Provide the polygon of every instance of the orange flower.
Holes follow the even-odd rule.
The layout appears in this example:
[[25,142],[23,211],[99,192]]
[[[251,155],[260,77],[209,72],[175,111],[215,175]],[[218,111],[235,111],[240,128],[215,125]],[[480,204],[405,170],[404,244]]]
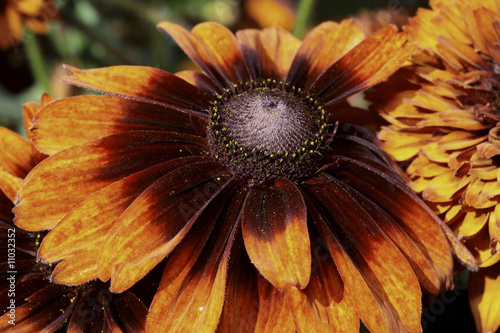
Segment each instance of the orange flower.
[[111,290],[118,293],[128,289],[168,256],[160,285],[148,315],[147,330],[158,331],[334,331],[341,322],[343,331],[359,331],[360,318],[370,330],[420,331],[421,287],[433,294],[452,283],[452,255],[439,219],[408,189],[383,152],[373,143],[373,134],[349,123],[366,117],[366,111],[349,108],[344,99],[385,79],[405,61],[414,50],[404,34],[397,34],[394,26],[385,27],[366,39],[356,22],[348,19],[340,23],[326,22],[313,29],[302,43],[282,29],[242,30],[233,35],[228,29],[211,22],[198,25],[190,32],[172,23],[159,24],[204,72],[187,71],[174,75],[154,68],[123,66],[85,70],[70,67],[66,82],[104,92],[104,96],[85,95],[57,100],[43,107],[32,122],[36,148],[51,156],[34,168],[23,183],[15,211],[17,225],[30,231],[52,229],[43,241],[38,255],[43,261],[58,262],[53,280],[64,283],[94,279],[111,280]]
[[383,147],[395,160],[411,162],[406,170],[411,179],[410,186],[421,195],[465,243],[476,257],[480,267],[492,267],[471,276],[470,291],[471,304],[478,330],[484,332],[497,330],[500,325],[500,277],[497,273],[500,259],[500,167],[500,126],[499,88],[500,38],[498,33],[500,25],[500,2],[492,1],[431,1],[432,10],[421,9],[406,29],[412,39],[418,42],[419,51],[412,59],[413,65],[400,72],[398,81],[389,82],[370,95],[376,107],[391,125],[380,131],[379,137],[384,141]]
[[240,21],[240,26],[242,20],[244,26],[255,26],[263,28],[272,27],[279,27],[289,31],[293,28],[295,21],[295,10],[293,2],[289,0],[245,0],[243,3],[243,17]]
[[32,31],[38,34],[45,34],[48,30],[47,20],[53,18],[57,15],[57,11],[51,0],[5,0],[0,2],[0,49],[7,49],[21,42],[23,38],[23,25],[25,25]]
[[[0,126],[0,228],[2,236],[0,240],[1,261],[0,304],[3,314],[0,318],[0,332],[55,332],[68,321],[67,330],[73,332],[104,331],[139,332],[144,331],[147,308],[132,292],[114,295],[109,292],[107,284],[100,281],[95,281],[78,286],[69,286],[53,283],[49,280],[54,266],[39,262],[35,256],[45,233],[31,233],[14,226],[12,210],[14,206],[13,202],[22,180],[35,164],[43,158],[42,154],[34,150],[30,142],[19,135]],[[32,102],[25,105],[23,111],[25,122],[29,121],[40,108],[40,104]],[[41,100],[44,105],[52,100],[48,95],[44,95]],[[26,135],[30,138],[32,133],[27,131]]]

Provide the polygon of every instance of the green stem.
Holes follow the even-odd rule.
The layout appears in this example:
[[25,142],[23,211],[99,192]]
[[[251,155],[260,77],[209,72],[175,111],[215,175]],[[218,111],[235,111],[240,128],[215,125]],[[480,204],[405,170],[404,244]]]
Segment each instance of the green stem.
[[314,4],[314,0],[300,0],[295,24],[293,31],[293,35],[301,40],[304,35],[307,28],[308,23],[311,12]]
[[38,42],[37,37],[33,32],[25,31],[24,43],[28,59],[36,82],[44,91],[50,94],[50,86],[48,72],[48,68],[47,68]]

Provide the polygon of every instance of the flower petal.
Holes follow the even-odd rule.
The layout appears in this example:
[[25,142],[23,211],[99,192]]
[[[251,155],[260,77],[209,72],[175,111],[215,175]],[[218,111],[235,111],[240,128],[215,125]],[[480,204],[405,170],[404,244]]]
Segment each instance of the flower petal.
[[[400,181],[395,180],[393,176],[385,174],[355,160],[341,157],[332,174],[336,178],[346,181],[349,185],[374,202],[390,215],[411,238],[423,253],[428,253],[428,257],[441,277],[447,279],[442,282],[451,287],[453,263],[450,249],[447,240],[449,228],[406,186]],[[471,258],[467,255],[459,259],[468,262]],[[455,244],[457,251],[463,250],[463,245]],[[469,263],[474,267],[474,263]]]
[[108,324],[112,332],[119,332],[121,331],[126,332],[145,332],[145,324],[148,313],[148,309],[137,296],[130,292],[126,292],[116,297],[112,302],[105,302],[104,305],[105,316]]
[[475,319],[477,330],[479,332],[496,332],[500,326],[500,304],[498,301],[500,298],[500,264],[496,264],[490,267],[480,269],[478,272],[470,274],[468,286],[469,286],[469,300],[471,309]]
[[12,202],[16,201],[18,191],[19,191],[23,179],[15,176],[0,167],[0,189]]
[[314,82],[311,87],[311,91],[315,92],[324,102],[326,106],[333,104],[349,96],[366,89],[380,82],[395,72],[408,58],[413,52],[415,45],[411,43],[407,43],[407,35],[403,33],[397,34],[395,26],[386,26],[370,36],[325,70]]
[[241,45],[246,63],[249,68],[249,72],[258,77],[254,78],[270,78],[285,81],[289,70],[295,55],[301,43],[301,41],[296,38],[289,32],[279,28],[268,28],[261,31],[253,30],[243,30],[238,32],[237,35]]
[[251,187],[244,205],[242,219],[242,229],[246,248],[250,258],[261,274],[280,290],[284,290],[289,286],[295,286],[301,289],[305,288],[309,282],[311,270],[311,260],[310,247],[307,224],[306,208],[301,194],[297,187],[290,181],[286,179],[278,179],[274,181]]
[[136,131],[116,134],[59,152],[36,166],[25,179],[19,194],[19,202],[15,209],[17,215],[15,221],[18,226],[31,231],[48,229],[52,228],[71,210],[90,195],[113,182],[134,173],[152,166],[178,157],[205,154],[205,139],[195,136],[170,132]]
[[[113,225],[120,216],[133,201],[154,182],[166,174],[184,165],[195,162],[210,161],[209,157],[186,157],[176,159],[153,166],[112,183],[91,195],[67,214],[44,238],[38,252],[38,257],[46,262],[57,262],[71,255],[90,251],[94,248],[100,249]],[[91,256],[96,261],[98,256]]]
[[305,38],[296,54],[287,77],[287,82],[303,89],[308,90],[310,86],[326,68],[358,44],[365,38],[365,34],[357,23],[351,19],[345,19],[339,24],[335,22],[324,22],[313,29]]
[[215,23],[209,22],[199,24],[194,27],[191,32],[178,25],[168,22],[162,22],[157,25],[157,27],[166,31],[192,60],[209,76],[212,78],[213,82],[218,84],[221,92],[226,88],[233,89],[233,85],[239,82],[246,82],[249,78],[248,72],[238,47],[238,43],[235,37],[230,30],[221,25]]
[[[362,277],[371,288],[378,291],[385,306],[392,309],[391,313],[402,323],[405,331],[421,331],[420,321],[421,301],[421,292],[417,277],[407,260],[383,231],[362,204],[356,200],[356,193],[352,188],[332,178],[319,182],[315,180],[309,181],[308,190],[313,192],[315,197],[322,205],[323,214],[329,214],[328,225],[346,253],[352,260]],[[362,300],[352,299],[355,306]]]
[[121,292],[129,288],[168,255],[179,243],[185,236],[201,213],[229,182],[232,176],[228,170],[217,162],[209,161],[188,164],[172,171],[158,180],[145,190],[127,209],[116,222],[111,229],[103,246],[98,261],[98,270],[100,279],[104,281],[111,279],[110,291]]
[[201,214],[200,221],[194,225],[189,233],[169,259],[164,271],[162,279],[148,315],[147,331],[159,331],[176,332],[187,331],[194,332],[203,331],[212,332],[216,329],[223,306],[225,286],[230,252],[234,242],[242,243],[239,222],[243,200],[246,193],[245,188],[235,191],[234,185],[222,194]]
[[35,163],[33,159],[30,145],[28,141],[18,134],[4,127],[0,127],[0,167],[12,175],[20,178],[24,178],[30,170],[34,167]]
[[113,134],[121,132],[144,130],[169,131],[204,136],[205,120],[161,106],[130,99],[119,97],[84,95],[81,96],[59,99],[42,108],[33,120],[34,143],[39,150],[47,154],[53,154],[59,151]]
[[311,279],[307,287],[301,291],[294,287],[290,287],[286,292],[287,299],[292,311],[296,326],[298,331],[303,332],[311,331],[318,332],[358,332],[360,325],[358,313],[351,302],[343,281],[324,242],[316,232],[311,237],[313,260]]
[[66,83],[103,92],[110,95],[116,95],[157,105],[198,117],[207,118],[208,116],[207,110],[212,99],[202,91],[178,77],[165,71],[150,67],[128,66],[115,66],[104,68],[83,70],[67,65],[65,66],[72,74],[62,78]]
[[16,325],[12,326],[9,322],[10,318],[8,316],[9,313],[5,313],[0,319],[0,330],[5,332],[14,327],[16,332],[24,333],[39,332],[55,332],[58,328],[62,326],[74,309],[75,303],[71,301],[75,297],[75,293],[69,288],[65,286],[55,284],[51,284],[34,294],[28,298],[29,302],[15,309],[15,321]]

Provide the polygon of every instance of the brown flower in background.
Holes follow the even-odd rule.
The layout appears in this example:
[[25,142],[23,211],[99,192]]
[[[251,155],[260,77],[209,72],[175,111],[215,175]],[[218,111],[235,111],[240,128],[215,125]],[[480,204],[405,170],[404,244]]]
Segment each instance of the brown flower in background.
[[414,41],[418,41],[419,51],[412,59],[412,66],[402,70],[392,81],[382,85],[368,97],[375,102],[374,108],[380,112],[390,124],[379,133],[384,148],[395,160],[411,162],[406,170],[411,179],[410,186],[421,195],[465,243],[476,257],[480,267],[489,267],[471,275],[469,286],[469,295],[478,330],[484,332],[495,331],[500,325],[500,278],[498,274],[500,257],[500,101],[499,94],[500,88],[500,3],[496,1],[431,1],[432,10],[421,9],[405,29]]
[[23,30],[25,26],[36,34],[45,34],[48,30],[47,19],[52,19],[57,15],[57,11],[52,1],[48,0],[4,0],[0,2],[0,49],[7,49],[23,41]]
[[[35,150],[31,143],[19,135],[0,126],[0,246],[2,257],[0,261],[0,306],[3,314],[0,318],[0,332],[54,332],[65,325],[67,331],[74,332],[106,331],[137,332],[144,332],[147,308],[135,294],[129,291],[122,294],[111,294],[106,283],[95,281],[77,286],[70,286],[53,283],[50,278],[54,265],[42,263],[35,256],[45,233],[33,233],[14,227],[12,211],[16,194],[24,177],[37,163],[43,159],[43,155]],[[23,109],[23,116],[28,129],[30,120],[40,108],[40,104],[33,102],[25,105]],[[52,100],[49,95],[43,95],[41,104],[45,105]],[[26,134],[29,139],[32,135],[27,129]]]
[[174,75],[154,68],[123,66],[85,70],[70,67],[66,82],[106,93],[101,96],[86,95],[57,100],[44,106],[33,120],[34,143],[39,150],[51,156],[34,168],[23,183],[15,210],[17,226],[33,231],[52,229],[44,239],[37,255],[44,261],[57,263],[52,279],[63,284],[81,283],[98,277],[103,281],[111,280],[111,291],[123,293],[168,256],[163,276],[148,316],[147,328],[151,331],[254,331],[337,330],[358,331],[361,319],[369,330],[420,331],[421,287],[434,294],[452,283],[452,257],[441,221],[408,189],[387,157],[374,143],[373,134],[353,124],[371,119],[365,111],[348,107],[345,98],[377,84],[398,69],[414,49],[393,26],[385,27],[365,40],[361,28],[351,19],[340,23],[326,22],[313,29],[302,43],[283,29],[241,30],[234,34],[213,22],[198,25],[190,32],[172,23],[159,24],[204,72],[185,71]]

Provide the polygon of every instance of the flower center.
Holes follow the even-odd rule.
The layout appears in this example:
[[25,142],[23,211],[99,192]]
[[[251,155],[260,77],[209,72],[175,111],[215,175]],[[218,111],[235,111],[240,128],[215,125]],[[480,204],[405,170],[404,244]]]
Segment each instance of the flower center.
[[321,158],[320,150],[324,148],[328,139],[328,127],[324,110],[315,98],[305,95],[301,91],[278,82],[269,80],[258,82],[252,81],[236,91],[228,90],[212,107],[208,132],[208,137],[211,149],[211,155],[230,168],[237,175],[243,178],[250,178],[256,182],[280,177],[295,180],[309,176],[317,170]]

